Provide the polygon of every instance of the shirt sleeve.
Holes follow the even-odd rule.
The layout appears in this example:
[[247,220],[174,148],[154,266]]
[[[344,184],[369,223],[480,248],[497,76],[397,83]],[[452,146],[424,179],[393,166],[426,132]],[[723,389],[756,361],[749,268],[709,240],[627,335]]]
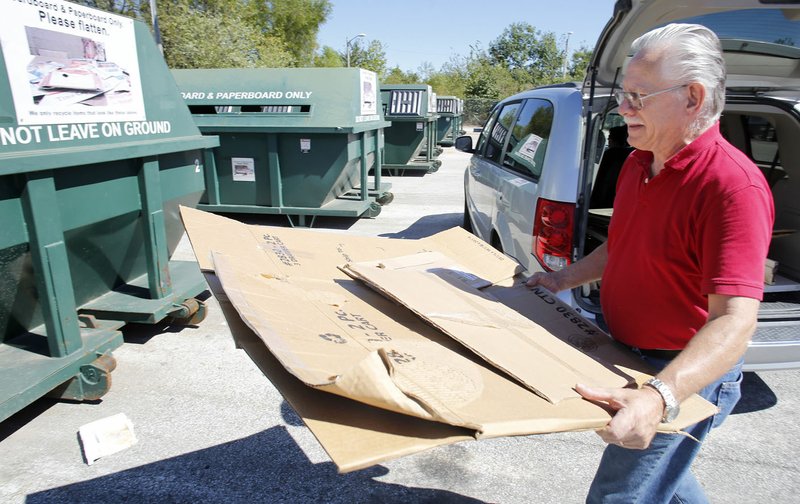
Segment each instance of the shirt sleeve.
[[715,210],[708,212],[703,221],[700,235],[702,256],[700,258],[703,270],[702,291],[704,295],[715,294],[746,297],[761,300],[763,296],[765,263],[771,239],[774,216],[772,197],[768,188],[755,185],[748,185],[722,198],[721,204],[717,205]]

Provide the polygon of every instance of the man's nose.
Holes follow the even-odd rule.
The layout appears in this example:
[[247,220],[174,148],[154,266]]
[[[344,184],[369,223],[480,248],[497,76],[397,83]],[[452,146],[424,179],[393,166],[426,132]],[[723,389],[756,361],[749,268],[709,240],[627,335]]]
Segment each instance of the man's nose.
[[618,110],[621,115],[633,115],[636,111],[636,110],[628,99],[624,99],[621,104],[618,105]]

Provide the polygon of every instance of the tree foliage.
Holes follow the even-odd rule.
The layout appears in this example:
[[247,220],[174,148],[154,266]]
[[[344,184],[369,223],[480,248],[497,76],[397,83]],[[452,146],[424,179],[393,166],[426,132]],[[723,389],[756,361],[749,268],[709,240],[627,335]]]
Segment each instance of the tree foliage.
[[572,54],[571,62],[568,69],[568,76],[570,80],[583,80],[586,74],[593,51],[589,48],[585,46],[582,46]]
[[315,52],[317,48],[317,37],[319,26],[326,21],[332,10],[332,6],[329,0],[244,0],[248,5],[248,9],[251,13],[248,19],[249,24],[258,28],[263,34],[278,37],[283,40],[288,51],[292,54],[294,66],[311,66],[314,60]]
[[[329,0],[162,0],[157,3],[158,19],[165,59],[171,68],[259,67],[310,66],[314,61],[319,27],[329,16],[332,6]],[[140,19],[152,25],[149,0],[75,0],[81,4]]]
[[[329,46],[319,47],[317,41],[319,29],[332,12],[332,0],[160,0],[157,5],[165,59],[171,68],[255,67],[285,67],[294,66],[345,67],[348,55]],[[416,70],[405,70],[398,67],[388,68],[385,47],[379,40],[356,39],[350,45],[350,65],[375,71],[383,84],[426,83],[440,96],[456,96],[475,101],[474,114],[502,98],[536,86],[584,79],[592,50],[582,46],[567,56],[564,51],[566,44],[565,36],[539,30],[525,21],[511,24],[484,49],[478,44],[469,47],[466,54],[455,54],[438,69],[428,62],[422,61]],[[151,25],[150,0],[72,0],[84,5],[140,19]]]
[[396,66],[388,71],[385,77],[381,81],[382,83],[391,84],[416,84],[423,81],[417,73],[410,71],[404,71],[398,66]]
[[315,55],[313,67],[344,67],[346,63],[343,58],[342,55],[333,48],[329,46],[324,46],[319,53]]
[[501,35],[490,44],[488,51],[488,56],[492,63],[503,66],[511,72],[515,80],[524,87],[549,84],[563,79],[565,60],[565,55],[559,48],[555,34],[551,32],[541,32],[527,22],[513,23],[503,31]]
[[[159,16],[165,58],[170,68],[225,68],[280,67],[293,65],[294,57],[281,37],[263,34],[259,29],[245,22],[246,11],[231,9],[224,15],[215,8],[207,9],[190,9],[184,4],[167,4],[163,10],[164,14]],[[233,32],[237,33],[236,38],[228,35]]]
[[[362,43],[361,39],[357,39],[350,44],[350,66],[362,68],[374,71],[381,77],[386,74],[387,67],[387,63],[384,46],[379,40],[373,40],[368,43]],[[343,57],[346,65],[347,58],[345,53]]]

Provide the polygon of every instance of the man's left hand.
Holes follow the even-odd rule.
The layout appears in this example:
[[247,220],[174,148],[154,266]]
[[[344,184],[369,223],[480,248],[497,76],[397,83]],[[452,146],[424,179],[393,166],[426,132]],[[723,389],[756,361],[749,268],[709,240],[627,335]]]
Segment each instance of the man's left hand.
[[647,448],[655,435],[658,426],[663,416],[664,406],[663,400],[658,392],[647,387],[639,389],[615,388],[593,388],[578,384],[575,390],[587,400],[605,403],[616,412],[610,422],[602,429],[597,432],[605,442],[632,449],[643,449]]

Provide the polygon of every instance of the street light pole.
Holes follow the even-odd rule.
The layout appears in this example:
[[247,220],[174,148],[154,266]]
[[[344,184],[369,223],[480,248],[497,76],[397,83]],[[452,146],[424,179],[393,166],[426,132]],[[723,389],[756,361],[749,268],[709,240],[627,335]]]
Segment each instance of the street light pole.
[[565,45],[565,51],[563,61],[563,72],[562,77],[566,77],[568,62],[568,58],[569,38],[573,33],[574,32],[571,31],[567,32],[567,33]]
[[346,37],[346,60],[347,66],[349,69],[350,65],[350,45],[352,41],[358,38],[364,37],[367,35],[364,33],[360,33],[358,34],[352,38],[347,39],[349,38]]

